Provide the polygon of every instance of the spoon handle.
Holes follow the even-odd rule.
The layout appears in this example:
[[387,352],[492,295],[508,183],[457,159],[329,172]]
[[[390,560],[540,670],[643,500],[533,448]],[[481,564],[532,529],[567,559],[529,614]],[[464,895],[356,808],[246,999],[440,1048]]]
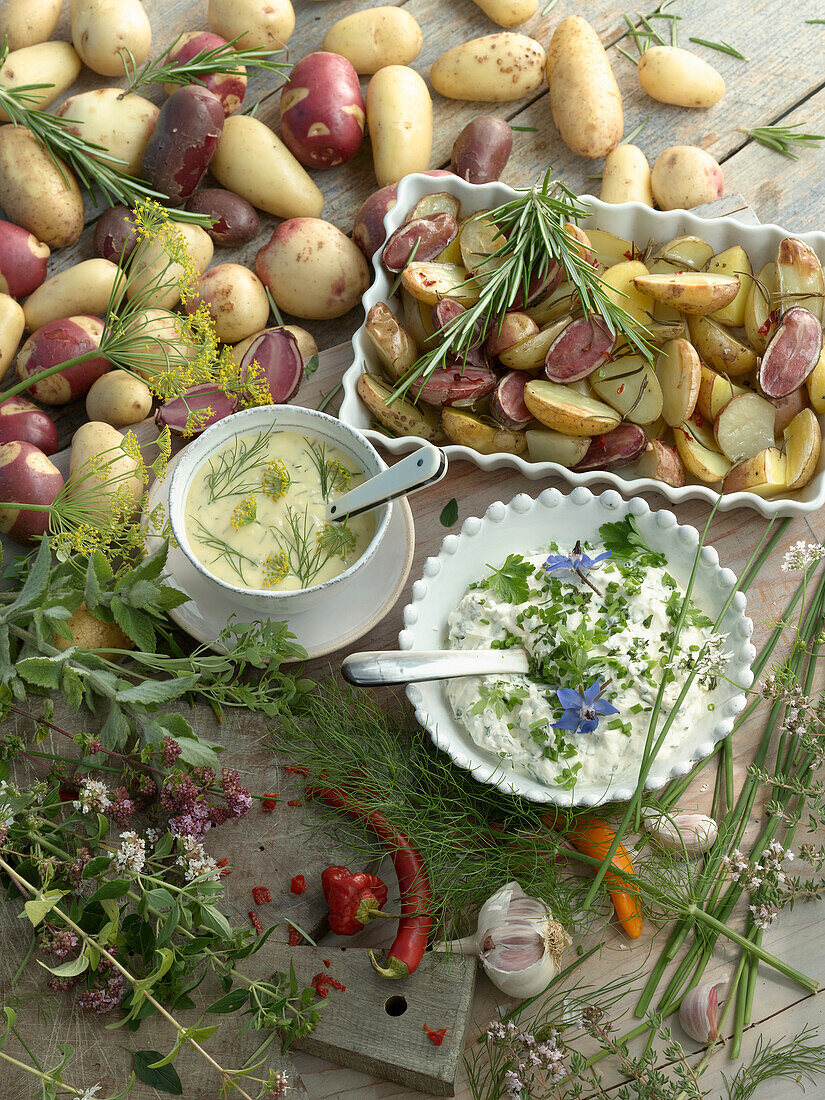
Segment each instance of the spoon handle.
[[513,648],[505,650],[377,651],[349,654],[342,663],[342,675],[349,683],[359,686],[396,685],[468,676],[514,673],[527,673],[529,669],[527,653],[522,649]]
[[405,458],[341,496],[327,508],[327,520],[333,522],[356,516],[380,506],[401,496],[407,495],[435,483],[443,478],[447,470],[447,457],[439,447],[424,445]]

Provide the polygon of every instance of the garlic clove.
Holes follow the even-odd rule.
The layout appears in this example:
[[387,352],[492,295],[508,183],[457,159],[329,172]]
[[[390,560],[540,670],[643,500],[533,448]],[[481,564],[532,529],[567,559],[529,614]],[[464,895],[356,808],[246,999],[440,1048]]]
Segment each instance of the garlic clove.
[[705,1044],[715,1041],[718,1037],[718,1021],[719,989],[727,989],[727,981],[705,983],[688,991],[682,1000],[679,1011],[680,1024],[685,1033],[698,1042]]
[[664,814],[654,809],[646,808],[643,812],[643,824],[645,829],[660,846],[670,851],[696,856],[708,852],[718,837],[718,827],[716,821],[705,814],[679,811],[669,814]]

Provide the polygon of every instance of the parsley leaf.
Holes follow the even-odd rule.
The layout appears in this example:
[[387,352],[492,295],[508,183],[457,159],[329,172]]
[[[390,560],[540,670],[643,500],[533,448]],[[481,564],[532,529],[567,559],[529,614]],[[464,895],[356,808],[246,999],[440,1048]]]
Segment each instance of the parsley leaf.
[[633,517],[629,515],[621,521],[602,525],[599,529],[605,549],[611,550],[613,560],[633,561],[637,564],[650,567],[664,567],[668,562],[664,555],[654,551],[647,545]]
[[492,589],[501,600],[515,604],[522,604],[528,600],[530,592],[529,578],[534,574],[534,566],[520,555],[510,554],[500,569],[495,569],[487,563],[492,572],[490,576],[479,583],[479,587]]

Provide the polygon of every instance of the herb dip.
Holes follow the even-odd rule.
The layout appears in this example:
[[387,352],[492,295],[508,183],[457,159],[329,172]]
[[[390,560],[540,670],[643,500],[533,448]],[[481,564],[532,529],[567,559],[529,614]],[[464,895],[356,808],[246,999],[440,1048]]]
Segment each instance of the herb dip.
[[[725,636],[714,635],[712,622],[691,601],[670,666],[667,660],[685,594],[667,570],[666,558],[644,547],[625,556],[616,553],[584,573],[597,592],[571,568],[544,569],[549,554],[560,555],[554,543],[540,554],[509,555],[504,565],[470,587],[448,619],[448,646],[455,649],[524,647],[530,657],[531,674],[459,678],[445,683],[446,695],[456,717],[477,744],[541,783],[571,789],[580,780],[587,784],[637,778],[652,711],[662,677],[665,681],[658,731],[675,706],[687,670],[697,663],[697,675],[662,745],[663,754],[677,747],[706,711],[714,709],[712,693],[717,681],[708,656],[723,664],[728,655],[719,653]],[[593,730],[552,728],[570,713],[559,701],[556,689],[571,689],[582,694],[598,680],[605,705]],[[627,522],[604,527],[627,528]]]
[[292,591],[316,585],[340,575],[363,554],[375,533],[375,519],[371,513],[333,524],[325,521],[327,505],[364,480],[363,472],[355,468],[352,457],[339,448],[295,431],[267,431],[236,437],[208,459],[194,475],[184,507],[185,528],[193,553],[212,575],[241,588]]

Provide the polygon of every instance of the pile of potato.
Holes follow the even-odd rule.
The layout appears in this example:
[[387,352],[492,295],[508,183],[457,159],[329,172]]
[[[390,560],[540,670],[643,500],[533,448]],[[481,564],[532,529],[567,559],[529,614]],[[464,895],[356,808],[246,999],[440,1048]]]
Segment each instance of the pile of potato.
[[390,400],[393,389],[423,353],[441,343],[450,320],[479,298],[487,258],[502,241],[483,211],[462,219],[457,198],[445,192],[422,198],[383,247],[382,259],[391,275],[401,272],[400,304],[374,304],[365,325],[381,373],[366,371],[358,381],[358,393],[378,422],[396,434],[415,435],[434,443],[449,441],[488,455],[500,452],[556,463],[575,471],[626,469],[627,477],[648,477],[678,488],[690,480],[718,487],[724,492],[748,491],[765,497],[796,492],[815,474],[822,444],[817,414],[825,413],[825,358],[822,326],[825,280],[819,259],[802,240],[783,239],[775,260],[754,274],[746,251],[737,244],[716,255],[708,242],[689,235],[646,250],[602,230],[567,229],[599,273],[610,298],[651,331],[657,352],[652,364],[611,333],[601,316],[584,317],[579,301],[557,265],[532,285],[529,297],[504,314],[478,323],[478,337],[466,355],[453,354],[426,381],[415,380],[404,399]]

